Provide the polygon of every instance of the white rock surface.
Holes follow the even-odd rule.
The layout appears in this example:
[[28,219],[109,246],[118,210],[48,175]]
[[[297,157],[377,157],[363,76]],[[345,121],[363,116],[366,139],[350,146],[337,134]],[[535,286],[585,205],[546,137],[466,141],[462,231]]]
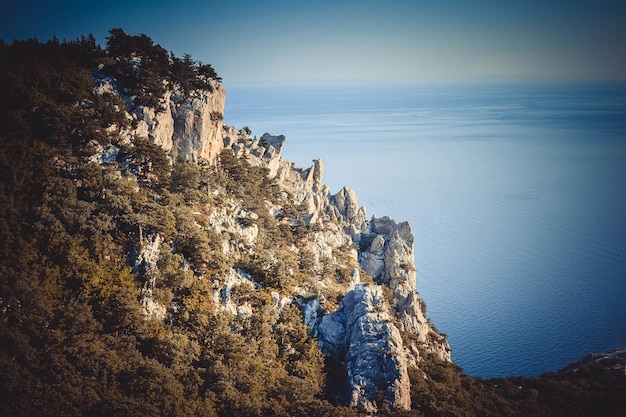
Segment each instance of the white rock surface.
[[350,391],[348,394],[350,406],[360,406],[371,412],[375,411],[383,404],[376,404],[374,398],[378,391],[384,392],[384,401],[394,408],[410,410],[410,384],[407,363],[400,333],[392,321],[380,286],[367,286],[359,284],[346,294],[337,311],[314,320],[311,314],[316,302],[311,300],[305,307],[305,317],[317,338],[321,349],[326,354],[337,358],[346,364],[348,386]]
[[185,95],[176,85],[167,84],[165,94],[160,100],[160,106],[156,108],[144,106],[133,106],[131,98],[124,95],[118,91],[116,82],[113,77],[97,73],[95,75],[96,86],[94,90],[97,94],[116,94],[124,98],[128,106],[128,119],[133,120],[135,127],[121,130],[119,135],[127,140],[133,137],[145,137],[170,152],[173,160],[181,159],[185,160],[196,161],[203,159],[213,162],[223,146],[223,115],[226,97],[226,93],[221,83],[214,80],[209,80],[211,88],[194,90]]
[[[422,308],[422,302],[416,289],[416,270],[414,264],[414,235],[409,222],[397,222],[388,217],[365,219],[365,208],[358,206],[357,194],[346,186],[333,196],[323,182],[324,166],[321,160],[314,160],[312,166],[306,169],[296,168],[279,155],[284,143],[284,137],[268,134],[260,141],[253,140],[244,132],[227,128],[224,143],[256,165],[269,167],[271,178],[276,179],[284,192],[305,210],[307,223],[322,225],[321,230],[314,233],[309,247],[316,261],[333,256],[336,250],[344,250],[354,241],[358,247],[358,262],[365,272],[376,280],[379,285],[363,285],[357,269],[346,288],[350,289],[334,314],[325,310],[325,302],[316,297],[305,298],[300,302],[305,323],[316,337],[323,352],[346,364],[347,379],[350,387],[348,404],[361,406],[372,412],[381,404],[374,404],[374,396],[381,388],[385,392],[384,400],[394,408],[410,409],[410,388],[407,371],[408,366],[418,367],[424,352],[433,353],[443,361],[451,361],[448,341],[427,321]],[[390,287],[394,298],[392,309],[382,296],[382,286]],[[411,346],[403,346],[401,332],[412,333]],[[327,278],[318,281],[317,285],[326,288],[335,284]]]

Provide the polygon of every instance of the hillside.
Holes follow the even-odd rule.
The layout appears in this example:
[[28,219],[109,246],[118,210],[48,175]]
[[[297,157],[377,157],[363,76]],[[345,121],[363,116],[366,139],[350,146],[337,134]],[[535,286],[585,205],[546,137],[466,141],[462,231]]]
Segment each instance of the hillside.
[[0,341],[0,414],[10,416],[54,416],[201,415],[214,416],[379,415],[620,415],[626,404],[626,378],[601,360],[581,369],[541,377],[486,380],[467,377],[452,361],[447,340],[426,317],[426,306],[416,290],[412,226],[386,217],[368,219],[354,192],[346,187],[333,195],[323,181],[323,161],[301,169],[280,157],[287,138],[223,125],[226,92],[212,66],[170,54],[145,35],[132,36],[113,28],[104,50],[91,36],[73,41],[0,41],[0,210]]

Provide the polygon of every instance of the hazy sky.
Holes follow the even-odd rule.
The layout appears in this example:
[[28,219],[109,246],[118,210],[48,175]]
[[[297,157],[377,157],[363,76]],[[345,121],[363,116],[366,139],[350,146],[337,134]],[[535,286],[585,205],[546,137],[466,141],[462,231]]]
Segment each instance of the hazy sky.
[[257,85],[467,82],[503,81],[547,81],[626,80],[626,0],[572,0],[568,1],[534,0],[470,0],[300,1],[248,1],[244,0],[196,1],[63,1],[4,0],[0,10],[0,38],[9,41],[37,36],[41,42],[55,35],[61,39],[72,39],[92,32],[103,46],[110,27],[121,27],[129,34],[145,33],[168,50],[179,56],[189,52],[196,59],[213,65],[227,86]]

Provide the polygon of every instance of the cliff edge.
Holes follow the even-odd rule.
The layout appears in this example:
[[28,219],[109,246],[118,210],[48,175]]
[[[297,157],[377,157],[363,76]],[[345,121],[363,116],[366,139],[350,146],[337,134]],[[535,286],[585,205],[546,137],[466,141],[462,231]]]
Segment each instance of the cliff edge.
[[[223,125],[222,119],[226,97],[224,87],[216,80],[209,80],[208,88],[185,91],[175,83],[167,83],[156,107],[129,104],[124,112],[131,125],[119,129],[120,139],[130,143],[135,137],[144,137],[167,152],[172,161],[180,160],[220,165],[220,153],[225,150],[253,166],[266,169],[268,178],[274,181],[299,212],[303,224],[317,226],[313,241],[306,244],[314,257],[315,268],[321,269],[321,261],[350,246],[350,254],[356,267],[350,273],[349,281],[338,283],[326,276],[306,290],[299,285],[283,303],[298,302],[310,334],[316,338],[323,353],[335,363],[345,364],[346,392],[339,394],[340,401],[372,411],[377,409],[375,397],[380,390],[384,392],[384,401],[396,408],[410,409],[410,384],[407,371],[409,366],[418,367],[423,354],[433,354],[442,361],[451,361],[449,344],[426,319],[424,305],[416,290],[416,272],[413,253],[414,235],[409,222],[398,223],[388,217],[366,219],[365,208],[359,207],[356,193],[346,186],[333,195],[323,182],[324,164],[317,159],[311,167],[298,168],[280,156],[286,140],[285,136],[266,133],[257,139],[250,132]],[[231,271],[213,296],[216,302],[235,314],[250,310],[244,305],[238,305],[228,294],[245,280],[240,271]],[[259,228],[229,222],[232,211],[222,210],[219,214],[213,211],[211,224],[230,225],[216,229],[245,236],[247,246],[254,246]],[[136,265],[147,262],[153,270],[157,269],[160,235],[154,235],[141,245],[143,249],[137,256]],[[117,89],[117,79],[100,73],[95,73],[96,93],[103,96],[109,94],[118,95],[127,103],[133,103],[132,99]],[[151,296],[153,284],[148,284],[141,303],[149,316],[163,317],[170,307],[156,303]],[[321,293],[327,292],[329,286],[343,293],[341,302],[334,308],[329,308]],[[233,256],[232,243],[224,242],[224,255]],[[370,283],[361,282],[361,275],[369,277]],[[278,206],[269,208],[277,212],[283,208]],[[106,160],[105,149],[99,160]]]
[[[296,168],[293,163],[283,159],[280,153],[287,139],[282,135],[264,134],[260,139],[252,138],[248,132],[227,126],[224,130],[224,147],[253,165],[267,167],[268,173],[301,211],[303,220],[309,225],[316,225],[319,231],[311,248],[317,260],[342,248],[352,247],[351,255],[359,266],[350,272],[349,282],[339,286],[346,292],[337,309],[331,310],[324,306],[324,300],[308,292],[301,292],[296,295],[310,333],[316,338],[322,351],[336,363],[344,363],[348,389],[342,398],[346,403],[373,411],[378,409],[374,399],[378,392],[384,392],[384,401],[397,408],[410,409],[410,385],[407,370],[409,366],[419,367],[421,355],[432,354],[445,363],[451,361],[449,343],[425,317],[425,307],[416,289],[416,269],[414,265],[414,234],[408,221],[399,223],[388,217],[366,219],[366,209],[358,205],[357,194],[346,186],[332,196],[323,181],[324,166],[321,160],[316,160],[309,168]],[[360,275],[369,277],[370,284],[360,282]],[[321,286],[337,284],[322,281],[317,284]]]

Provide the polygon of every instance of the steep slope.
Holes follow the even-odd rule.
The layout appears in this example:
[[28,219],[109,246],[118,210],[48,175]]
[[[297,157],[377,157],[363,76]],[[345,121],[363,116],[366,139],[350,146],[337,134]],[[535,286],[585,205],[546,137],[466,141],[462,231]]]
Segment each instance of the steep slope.
[[[410,385],[408,377],[408,366],[419,367],[420,354],[433,353],[442,361],[450,361],[450,350],[447,342],[425,318],[423,304],[415,288],[415,273],[413,248],[414,238],[410,225],[405,222],[398,224],[389,218],[365,220],[365,208],[359,207],[355,192],[345,187],[332,197],[323,183],[323,163],[318,160],[309,169],[298,169],[279,155],[286,137],[265,134],[258,141],[230,128],[225,139],[238,156],[247,158],[253,165],[268,166],[270,178],[276,178],[280,188],[294,195],[293,204],[300,208],[306,222],[321,229],[316,235],[316,247],[312,247],[317,260],[344,247],[353,246],[352,257],[358,259],[361,270],[352,270],[348,279],[324,279],[306,292],[296,291],[298,297],[306,299],[303,308],[310,333],[316,337],[323,352],[336,363],[345,363],[348,391],[344,397],[350,405],[373,411],[377,409],[375,397],[379,391],[385,392],[384,400],[393,407],[410,409]],[[335,312],[320,306],[320,299],[314,294],[321,293],[324,286],[334,287],[343,292],[343,299]],[[368,277],[369,284],[359,283],[362,274]]]
[[[307,311],[306,323],[325,354],[337,363],[346,363],[346,379],[349,392],[338,396],[348,399],[347,404],[375,411],[378,406],[374,398],[379,391],[385,391],[384,401],[393,407],[410,409],[410,385],[407,366],[418,367],[423,353],[434,353],[441,361],[450,361],[450,350],[446,341],[425,318],[423,305],[415,288],[415,273],[413,249],[413,233],[408,223],[398,223],[388,218],[365,220],[365,208],[360,208],[355,193],[346,187],[332,196],[323,181],[324,168],[321,160],[309,168],[297,168],[280,156],[286,138],[265,133],[260,139],[252,138],[250,133],[222,125],[225,97],[224,88],[215,80],[209,80],[203,88],[184,91],[175,81],[165,83],[161,96],[152,97],[158,106],[138,105],[120,89],[118,79],[99,70],[95,74],[96,94],[116,96],[128,103],[125,118],[132,121],[131,126],[119,128],[119,144],[132,143],[134,139],[143,136],[167,152],[171,160],[203,161],[218,168],[225,163],[223,149],[249,164],[267,170],[267,179],[274,182],[280,191],[282,200],[250,210],[243,207],[245,201],[231,201],[229,207],[215,205],[198,207],[193,216],[206,216],[208,223],[199,226],[206,232],[230,236],[216,245],[222,248],[220,256],[231,257],[232,267],[212,272],[216,288],[212,296],[218,307],[236,314],[255,314],[248,303],[238,304],[231,296],[233,289],[247,283],[253,287],[265,286],[236,264],[258,255],[259,226],[255,220],[268,215],[257,210],[268,210],[271,216],[287,225],[301,225],[317,229],[292,243],[294,255],[299,255],[300,248],[313,254],[312,271],[320,277],[309,281],[306,287],[294,276],[289,285],[281,285],[282,294],[275,295],[286,306],[303,297],[309,301],[300,307]],[[140,237],[134,271],[147,277],[141,302],[147,314],[162,320],[167,317],[167,311],[174,311],[172,305],[160,304],[153,299],[162,235],[156,233]],[[340,274],[328,274],[323,264],[330,263],[344,269],[335,253],[351,247],[349,254],[354,266],[349,278]],[[277,241],[276,246],[264,249],[271,258],[270,264],[284,262],[280,258],[285,250]],[[333,292],[343,299],[339,306],[326,305],[323,294]],[[110,161],[111,144],[100,151],[97,161]],[[134,52],[129,54],[129,60],[139,68],[146,59]],[[299,212],[294,216],[281,214],[286,206],[292,206]],[[375,371],[382,358],[386,358],[381,372]],[[342,332],[350,337],[336,338],[336,332]],[[376,309],[386,310],[386,314],[373,314]],[[360,283],[362,274],[370,283]],[[362,312],[356,305],[366,306]],[[200,268],[195,272],[203,276]]]
[[[206,82],[210,90],[198,89],[185,93],[178,84],[170,82],[166,84],[164,94],[159,98],[159,104],[157,108],[144,105],[137,105],[130,108],[125,117],[132,123],[129,127],[121,129],[120,136],[128,140],[133,137],[144,137],[169,152],[172,160],[182,159],[190,161],[209,160],[215,160],[222,147],[222,123],[226,94],[224,89],[218,81],[209,78]],[[95,72],[96,93],[101,96],[113,94],[124,98],[127,103],[131,98],[117,90],[116,79],[101,72]]]

